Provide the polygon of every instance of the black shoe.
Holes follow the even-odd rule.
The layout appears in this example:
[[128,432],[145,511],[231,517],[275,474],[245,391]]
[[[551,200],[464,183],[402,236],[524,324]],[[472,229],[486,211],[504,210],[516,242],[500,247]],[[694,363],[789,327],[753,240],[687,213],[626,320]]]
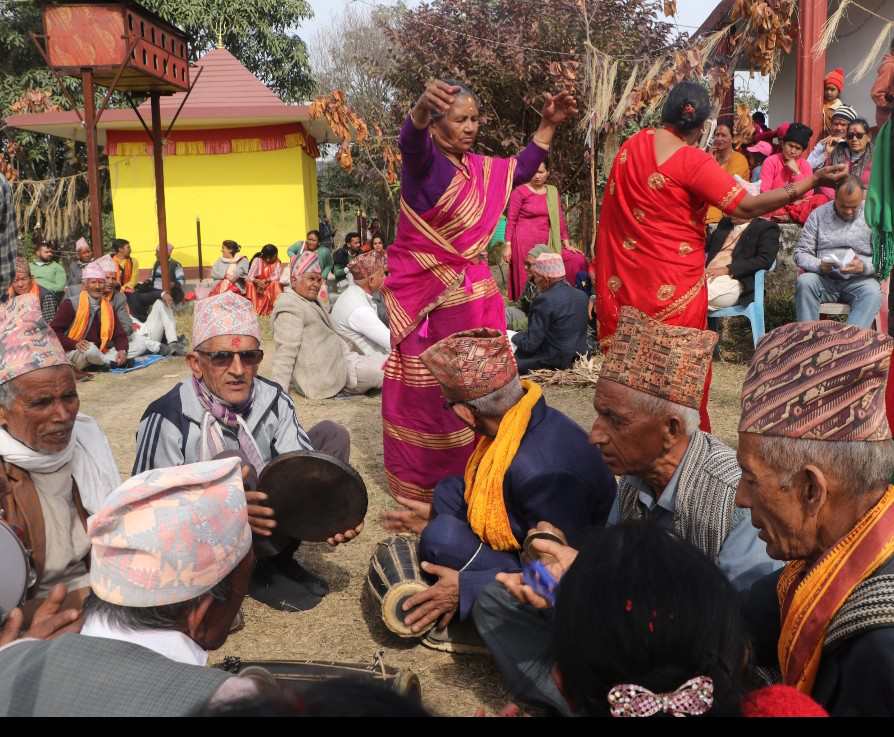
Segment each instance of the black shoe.
[[163,343],[159,346],[158,354],[162,356],[167,356],[171,355],[172,351],[172,345]]
[[276,571],[299,584],[305,586],[308,590],[321,597],[323,597],[329,593],[330,589],[328,583],[321,577],[303,567],[292,555],[287,556],[281,555],[272,559],[274,567]]
[[310,587],[284,575],[266,560],[258,563],[252,576],[249,587],[249,595],[257,601],[277,610],[289,612],[311,610],[321,602],[323,597],[313,592]]

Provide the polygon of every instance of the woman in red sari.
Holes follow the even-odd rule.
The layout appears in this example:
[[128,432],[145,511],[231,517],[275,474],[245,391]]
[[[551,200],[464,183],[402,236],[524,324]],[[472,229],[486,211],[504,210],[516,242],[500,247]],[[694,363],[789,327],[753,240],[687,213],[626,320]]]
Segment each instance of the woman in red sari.
[[402,153],[401,204],[396,240],[388,249],[388,276],[383,291],[392,333],[392,351],[386,364],[383,391],[384,460],[391,494],[400,499],[429,502],[435,483],[450,475],[462,475],[476,437],[444,404],[438,383],[418,357],[436,342],[458,331],[484,327],[506,330],[504,303],[487,264],[487,248],[513,187],[529,181],[547,155],[556,127],[577,111],[574,99],[567,93],[545,97],[541,123],[530,144],[517,157],[504,159],[471,153],[479,128],[479,101],[473,92],[455,82],[431,81],[401,128],[399,144]]
[[[707,325],[707,295],[705,279],[705,211],[710,204],[727,214],[749,220],[795,201],[821,184],[833,185],[846,176],[846,166],[828,167],[801,181],[755,196],[749,195],[707,152],[695,147],[711,108],[706,90],[699,84],[683,81],[672,90],[662,110],[663,128],[642,130],[621,145],[607,183],[600,215],[595,264],[596,309],[600,344],[605,347],[616,329],[620,307],[630,305],[668,324],[704,329]],[[709,374],[701,411],[703,429],[710,429],[707,408]]]
[[256,312],[259,316],[265,316],[271,314],[276,299],[282,292],[280,281],[282,273],[282,265],[278,257],[278,248],[272,244],[267,244],[251,262],[248,275],[246,296],[252,301]]

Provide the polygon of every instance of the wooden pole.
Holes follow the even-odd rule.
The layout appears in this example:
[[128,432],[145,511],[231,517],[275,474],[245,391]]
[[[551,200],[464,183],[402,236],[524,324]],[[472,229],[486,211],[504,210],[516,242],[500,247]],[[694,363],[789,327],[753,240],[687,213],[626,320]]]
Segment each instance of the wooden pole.
[[820,37],[828,15],[828,3],[815,0],[800,0],[800,23],[797,52],[795,100],[794,120],[809,126],[813,131],[813,140],[820,138],[823,133],[823,102],[826,53],[814,56],[814,48]]
[[151,107],[154,171],[156,199],[158,239],[158,258],[162,274],[163,291],[170,293],[171,284],[167,244],[168,244],[166,221],[163,157],[163,144],[160,109],[160,94],[154,91],[150,93]]
[[202,243],[200,218],[197,215],[196,222],[197,243],[198,255],[198,264],[199,280],[203,281],[203,266]]
[[102,205],[98,171],[99,161],[96,131],[95,89],[92,68],[81,68],[85,109],[84,123],[86,131],[88,192],[89,196],[91,238],[93,255],[97,258],[103,255],[102,226]]

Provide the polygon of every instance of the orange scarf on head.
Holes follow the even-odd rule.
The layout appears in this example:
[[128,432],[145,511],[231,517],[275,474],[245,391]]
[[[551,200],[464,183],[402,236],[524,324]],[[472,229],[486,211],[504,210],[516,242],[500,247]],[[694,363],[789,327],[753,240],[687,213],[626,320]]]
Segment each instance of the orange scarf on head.
[[126,285],[130,283],[133,272],[133,261],[129,258],[121,259],[117,256],[113,256],[113,259],[121,270],[124,272],[122,277],[119,273],[121,284]]
[[504,551],[514,551],[521,549],[513,533],[505,503],[503,488],[504,477],[513,461],[529,425],[533,408],[542,396],[541,386],[529,381],[521,381],[526,394],[502,418],[496,438],[481,437],[467,464],[465,472],[465,498],[468,508],[468,519],[473,532],[485,543],[495,550]]
[[[90,324],[90,314],[89,295],[84,289],[80,295],[76,314],[67,335],[73,341],[83,340]],[[113,335],[115,324],[115,316],[110,301],[106,298],[102,298],[99,305],[100,321],[100,339],[101,343],[99,347],[100,352],[105,353]]]
[[784,568],[777,585],[777,594],[781,611],[782,630],[778,645],[778,657],[785,684],[807,694],[811,693],[818,670],[827,629],[832,619],[854,590],[894,554],[894,486],[890,486],[880,501],[861,518],[854,528],[808,570],[806,560],[792,561]]

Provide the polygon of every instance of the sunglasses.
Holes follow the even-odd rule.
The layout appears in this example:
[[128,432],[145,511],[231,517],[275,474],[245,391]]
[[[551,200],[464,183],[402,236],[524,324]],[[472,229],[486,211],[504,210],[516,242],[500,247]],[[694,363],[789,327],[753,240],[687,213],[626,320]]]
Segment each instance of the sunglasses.
[[847,140],[862,140],[866,134],[861,132],[848,132],[846,135]]
[[206,357],[214,368],[227,368],[232,364],[234,357],[238,355],[242,364],[251,367],[259,365],[262,361],[264,356],[264,351],[260,349],[242,351],[216,351],[210,352],[197,350],[196,353]]

